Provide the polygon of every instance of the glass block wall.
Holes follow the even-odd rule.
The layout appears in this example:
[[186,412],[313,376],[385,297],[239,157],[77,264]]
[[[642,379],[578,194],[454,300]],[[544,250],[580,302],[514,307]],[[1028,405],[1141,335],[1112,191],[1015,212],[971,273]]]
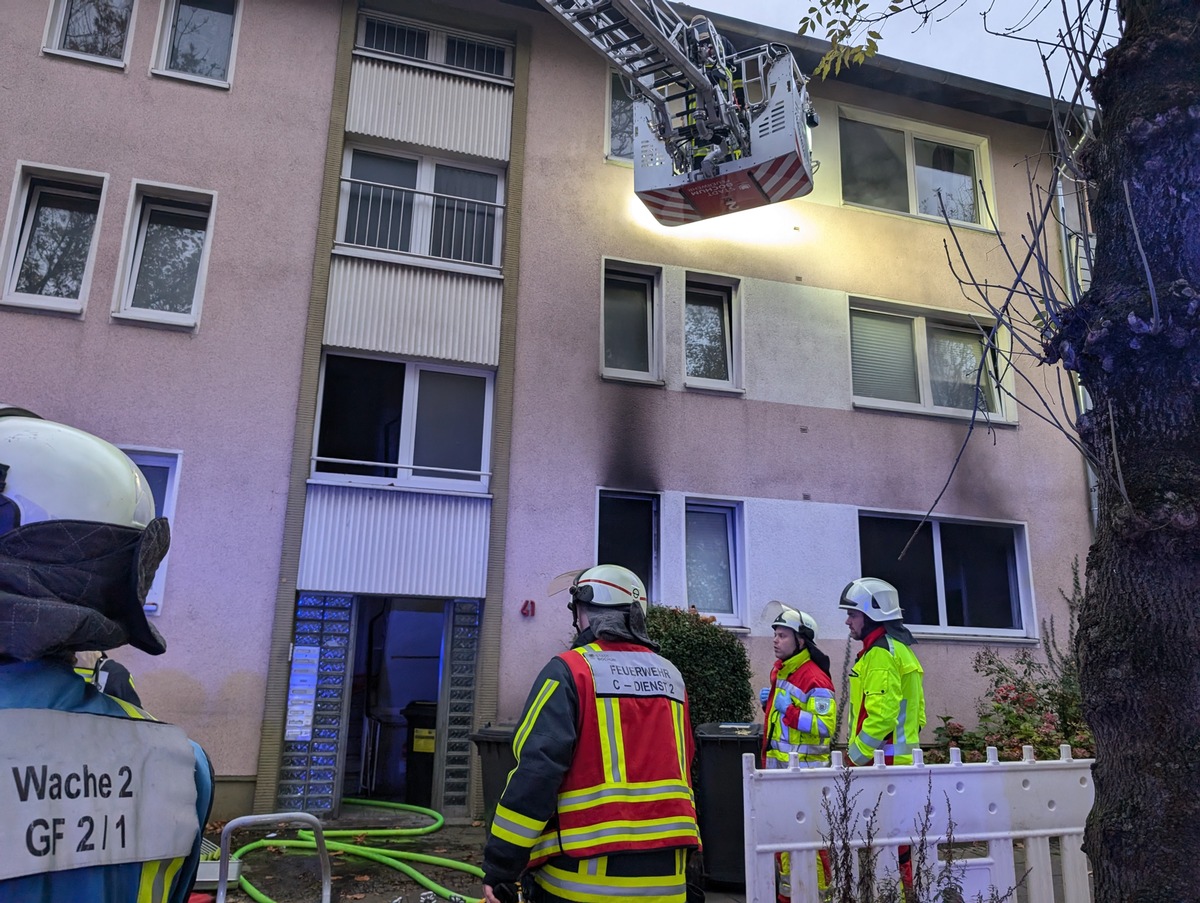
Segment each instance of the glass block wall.
[[443,780],[443,815],[468,815],[468,797],[470,785],[471,733],[474,704],[476,658],[478,650],[481,621],[480,603],[476,600],[455,600],[451,605],[446,682],[443,697],[449,701],[445,722],[446,738]]
[[353,596],[303,594],[298,598],[287,716],[278,794],[279,810],[300,810],[322,815],[334,810],[344,706],[349,690],[352,667],[350,659]]

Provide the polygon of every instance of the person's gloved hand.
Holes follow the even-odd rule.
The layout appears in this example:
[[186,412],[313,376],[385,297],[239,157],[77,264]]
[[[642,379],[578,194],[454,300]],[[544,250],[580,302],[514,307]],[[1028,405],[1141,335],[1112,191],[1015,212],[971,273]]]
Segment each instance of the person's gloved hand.
[[770,687],[765,687],[760,690],[759,698],[761,707],[765,708],[770,695]]
[[791,704],[790,696],[786,693],[776,692],[774,702],[774,707],[781,717],[785,715]]

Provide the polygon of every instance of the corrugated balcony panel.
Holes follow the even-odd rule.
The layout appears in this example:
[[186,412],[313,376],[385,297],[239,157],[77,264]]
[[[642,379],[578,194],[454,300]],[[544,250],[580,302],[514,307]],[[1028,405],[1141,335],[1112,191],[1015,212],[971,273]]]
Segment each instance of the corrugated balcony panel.
[[299,591],[481,598],[485,595],[487,550],[491,502],[490,498],[423,493],[312,483],[308,485],[298,580]]
[[346,126],[347,132],[462,153],[497,161],[507,161],[509,157],[512,108],[512,88],[505,85],[363,57],[356,57],[352,65],[350,94]]
[[330,283],[323,342],[329,346],[491,366],[498,364],[502,290],[502,281],[428,268],[401,265],[362,258],[335,256],[331,262]]

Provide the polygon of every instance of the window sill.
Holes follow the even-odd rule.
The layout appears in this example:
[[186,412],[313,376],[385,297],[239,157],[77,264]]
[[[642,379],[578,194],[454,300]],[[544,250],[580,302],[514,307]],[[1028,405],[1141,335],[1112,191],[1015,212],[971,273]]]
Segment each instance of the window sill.
[[151,74],[155,76],[177,80],[228,91],[231,87],[231,82],[222,80],[212,79],[174,71],[155,68],[151,68]]
[[[893,210],[842,200],[843,208],[868,212],[888,216],[896,217],[909,221],[916,221],[944,227],[947,222],[939,215],[932,215]],[[997,234],[999,229],[990,225],[953,220],[949,221],[952,227],[990,234]]]
[[684,387],[690,391],[696,391],[729,396],[744,396],[746,393],[746,389],[730,385],[724,385],[684,380]]
[[605,156],[605,162],[616,165],[622,168],[630,169],[634,169],[634,162],[632,158],[615,156],[610,153]]
[[81,317],[84,310],[84,305],[82,301],[77,299],[54,299],[42,296],[11,293],[0,299],[0,305],[17,309],[40,312],[71,315],[77,317]]
[[485,499],[493,499],[492,494],[486,489],[472,491],[460,489],[441,489],[403,485],[392,483],[370,483],[355,481],[348,479],[329,479],[337,475],[310,475],[306,482],[309,486],[329,486],[365,490],[373,490],[393,492],[405,492],[415,494],[429,494],[447,496],[455,496]]
[[906,625],[915,637],[924,643],[944,642],[954,644],[962,643],[994,645],[999,644],[1015,646],[1039,646],[1042,641],[1038,638],[984,633],[974,634],[931,632],[921,630],[918,626]]
[[666,384],[664,380],[648,377],[641,377],[630,375],[620,375],[601,371],[601,379],[607,382],[621,383],[650,386],[663,388]]
[[480,265],[404,252],[391,252],[341,244],[335,244],[332,253],[336,256],[351,257],[388,263],[412,268],[433,269],[492,279],[503,279],[500,267]]
[[182,332],[194,332],[198,327],[198,317],[185,317],[181,315],[167,315],[151,313],[145,313],[128,310],[113,312],[112,318],[117,321],[122,321],[138,325],[164,328]]
[[125,59],[117,60],[105,57],[95,56],[74,51],[48,47],[43,47],[41,51],[44,55],[98,65],[108,68],[123,71],[127,68]]
[[[971,421],[972,415],[969,411],[958,411],[951,409],[942,409],[920,406],[902,402],[892,402],[881,399],[870,399],[854,397],[851,402],[856,409],[905,414],[913,414],[930,418],[966,422]],[[975,419],[977,426],[1015,428],[1019,423],[1014,419],[1005,419],[999,416],[978,414]]]

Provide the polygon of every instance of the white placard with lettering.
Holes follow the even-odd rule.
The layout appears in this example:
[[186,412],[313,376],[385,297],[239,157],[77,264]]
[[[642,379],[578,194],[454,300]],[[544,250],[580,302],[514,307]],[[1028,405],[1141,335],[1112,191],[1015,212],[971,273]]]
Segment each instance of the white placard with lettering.
[[200,830],[196,813],[195,756],[185,733],[177,727],[156,722],[41,709],[0,709],[0,838],[0,879],[78,868],[176,858],[190,854]]
[[320,648],[313,646],[297,646],[293,648],[285,727],[285,741],[311,741],[315,706]]
[[591,669],[597,696],[620,696],[667,697],[682,702],[685,697],[685,688],[682,676],[676,667],[666,659],[651,652],[640,652],[600,650],[584,652],[584,657]]

